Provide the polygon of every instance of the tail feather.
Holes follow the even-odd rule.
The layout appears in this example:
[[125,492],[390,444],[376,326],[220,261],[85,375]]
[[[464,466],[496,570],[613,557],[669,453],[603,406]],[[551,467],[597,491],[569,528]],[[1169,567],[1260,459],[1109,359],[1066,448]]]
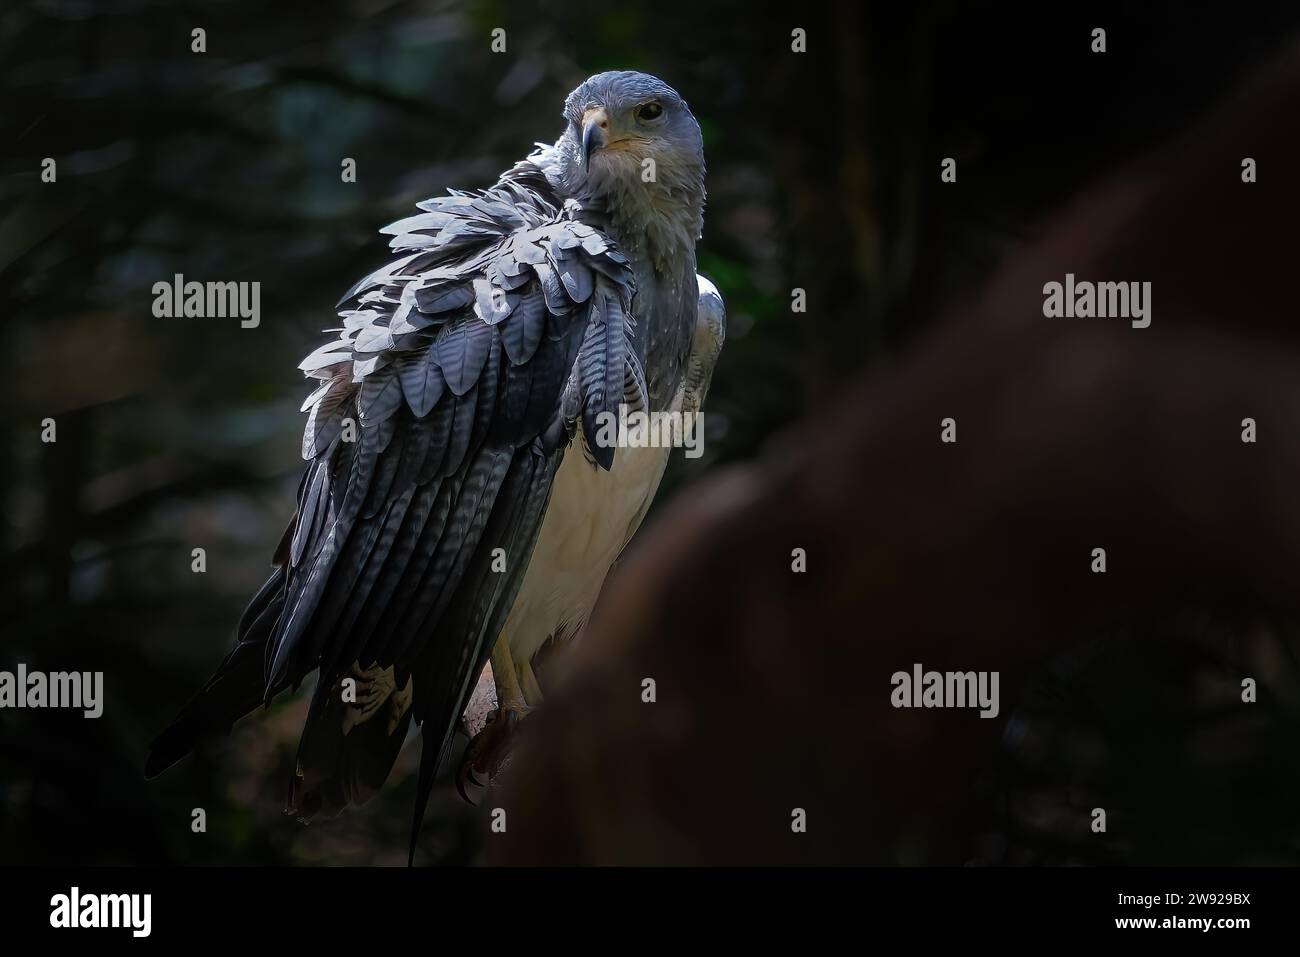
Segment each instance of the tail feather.
[[287,798],[286,811],[307,822],[317,816],[334,816],[350,805],[361,805],[377,793],[386,781],[405,740],[411,721],[411,709],[407,709],[392,732],[388,732],[387,707],[344,733],[343,721],[346,708],[336,687],[324,688],[318,685],[305,725]]

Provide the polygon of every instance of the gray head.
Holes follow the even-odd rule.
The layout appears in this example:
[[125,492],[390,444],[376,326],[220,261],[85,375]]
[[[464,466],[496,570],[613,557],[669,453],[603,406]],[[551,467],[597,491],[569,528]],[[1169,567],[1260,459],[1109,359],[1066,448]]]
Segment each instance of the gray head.
[[672,88],[655,77],[638,72],[620,71],[597,74],[584,82],[567,97],[564,112],[567,128],[555,146],[567,192],[581,201],[597,203],[609,210],[624,245],[635,245],[643,237],[656,261],[670,253],[675,245],[692,245],[701,233],[704,198],[704,162],[701,129],[685,102]]

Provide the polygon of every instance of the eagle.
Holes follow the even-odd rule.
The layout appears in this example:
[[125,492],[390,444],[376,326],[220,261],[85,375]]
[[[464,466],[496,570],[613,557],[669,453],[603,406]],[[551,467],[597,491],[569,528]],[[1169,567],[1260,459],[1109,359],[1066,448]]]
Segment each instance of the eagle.
[[495,773],[517,723],[543,698],[532,661],[547,640],[568,641],[581,631],[609,570],[644,518],[662,478],[671,449],[628,440],[627,430],[605,427],[633,414],[699,416],[725,336],[725,309],[717,288],[695,272],[705,199],[702,133],[686,102],[666,83],[645,73],[618,71],[593,75],[566,97],[563,134],[514,165],[486,190],[456,191],[418,203],[419,212],[383,228],[395,258],[351,287],[337,306],[342,328],[300,366],[319,385],[308,397],[297,508],[274,555],[273,571],[239,620],[235,644],[207,683],[151,745],[145,774],[156,776],[214,734],[317,673],[288,791],[287,811],[305,821],[365,802],[382,787],[414,721],[423,736],[410,859],[433,783],[450,760],[458,722],[489,659],[499,702],[493,721],[470,745],[461,774]]

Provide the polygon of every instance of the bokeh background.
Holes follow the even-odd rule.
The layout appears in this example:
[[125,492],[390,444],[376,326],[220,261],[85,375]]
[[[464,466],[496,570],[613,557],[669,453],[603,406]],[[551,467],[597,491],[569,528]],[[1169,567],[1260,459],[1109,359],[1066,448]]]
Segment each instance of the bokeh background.
[[[407,747],[384,794],[340,819],[304,828],[280,815],[302,703],[284,700],[152,783],[140,775],[147,744],[217,663],[292,511],[305,386],[295,366],[333,322],[332,305],[353,280],[386,258],[378,228],[444,189],[484,187],[537,141],[556,138],[563,96],[589,74],[613,68],[653,71],[684,94],[704,128],[710,194],[699,264],[729,302],[729,335],[710,396],[704,459],[674,462],[661,498],[690,494],[691,480],[722,463],[779,453],[790,424],[823,408],[853,379],[886,369],[1079,189],[1180,131],[1295,31],[1297,14],[1283,5],[1153,3],[1072,11],[1040,4],[753,3],[251,2],[166,3],[143,0],[9,0],[0,11],[0,301],[6,337],[0,364],[8,414],[0,418],[1,668],[104,670],[107,704],[98,722],[61,712],[0,711],[0,861],[32,863],[404,863],[418,745]],[[1158,750],[1152,742],[1185,730],[1196,669],[1225,667],[1222,655],[1264,654],[1280,681],[1297,667],[1285,623],[1244,634],[1236,642],[1206,641],[1196,661],[1171,672],[1165,700],[1125,692],[1106,649],[1044,665],[1043,691],[1020,707],[1059,715],[1041,734],[1009,738],[1005,766],[989,769],[989,834],[972,837],[973,860],[1087,861],[1082,850],[1052,841],[1053,812],[1104,780],[1137,808],[1162,808],[1196,781],[1210,809],[1239,800],[1234,785],[1259,757],[1223,741],[1208,764],[1203,749]],[[1199,846],[1177,820],[1142,848],[1108,847],[1107,859],[1294,860],[1295,801],[1279,801]],[[262,323],[154,318],[151,285],[178,272],[188,279],[260,281]],[[469,860],[472,813],[441,788],[420,844],[431,861]],[[1294,743],[1300,720],[1285,708],[1241,735]],[[958,184],[939,184],[939,159],[958,159]],[[1109,53],[1090,55],[1088,32],[1108,28]],[[58,184],[40,183],[40,161],[57,158]],[[207,809],[208,834],[190,833],[193,807]],[[792,28],[808,30],[808,53],[791,53]],[[808,313],[790,313],[793,287],[807,290]],[[44,417],[57,419],[57,444],[39,442]],[[207,549],[207,573],[191,572],[192,548]],[[189,51],[194,27],[207,30],[207,53]],[[491,30],[506,29],[507,52],[491,53]],[[343,158],[356,159],[357,182],[340,181]],[[1032,808],[1012,815],[1010,795],[1028,793]],[[1292,771],[1271,789],[1295,795]],[[1151,740],[1131,741],[1123,727],[1142,727]]]

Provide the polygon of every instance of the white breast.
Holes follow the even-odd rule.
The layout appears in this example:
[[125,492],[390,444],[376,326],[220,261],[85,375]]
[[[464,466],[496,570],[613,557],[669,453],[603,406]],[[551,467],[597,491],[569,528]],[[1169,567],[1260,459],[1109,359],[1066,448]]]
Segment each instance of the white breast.
[[662,478],[670,452],[668,448],[618,448],[612,470],[607,473],[591,464],[583,454],[579,439],[569,450],[555,478],[552,495],[529,566],[503,631],[516,660],[529,660],[552,633],[570,635],[580,628],[594,606],[606,574],[643,519]]
[[[618,447],[611,472],[602,471],[586,460],[579,436],[569,449],[554,482],[552,495],[532,557],[503,631],[515,661],[529,661],[551,634],[569,638],[581,628],[594,606],[610,568],[641,523],[661,482],[671,449],[666,447]],[[690,357],[680,385],[667,412],[699,413],[708,390],[712,371],[725,337],[725,311],[720,294],[713,284],[702,276],[698,278],[699,308]]]

